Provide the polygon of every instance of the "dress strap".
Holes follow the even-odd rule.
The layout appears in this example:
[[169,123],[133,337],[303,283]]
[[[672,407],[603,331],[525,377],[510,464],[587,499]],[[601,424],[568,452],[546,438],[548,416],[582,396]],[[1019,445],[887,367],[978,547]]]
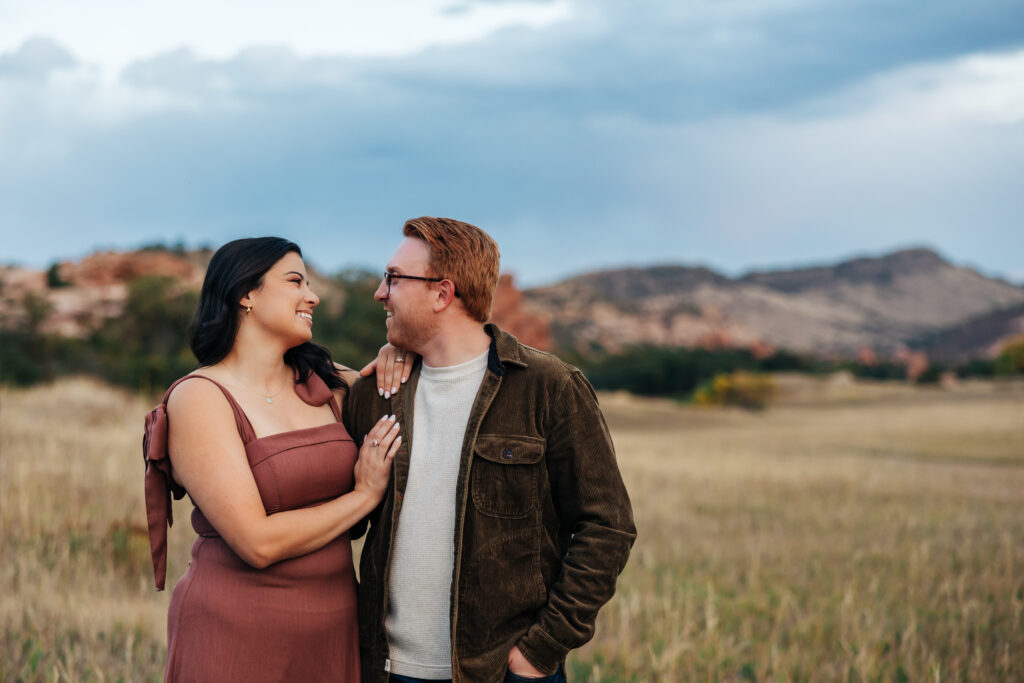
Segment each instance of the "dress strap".
[[197,378],[205,379],[218,387],[221,391],[231,406],[235,419],[239,434],[244,444],[247,444],[256,439],[255,431],[245,413],[228,389],[221,384],[206,375],[191,374],[177,380],[168,388],[163,401],[165,405],[172,391],[178,384],[190,379]]
[[329,403],[337,422],[342,422],[342,415],[336,399],[332,391],[332,395]]
[[173,479],[168,453],[168,432],[167,401],[173,389],[183,381],[193,378],[206,379],[219,387],[232,407],[239,433],[244,443],[255,440],[255,433],[247,417],[227,389],[207,376],[192,374],[175,381],[168,389],[160,403],[146,415],[143,443],[143,453],[145,468],[145,496],[148,527],[156,590],[163,590],[165,586],[167,550],[167,530],[173,523],[172,499],[179,500],[186,494],[185,489]]

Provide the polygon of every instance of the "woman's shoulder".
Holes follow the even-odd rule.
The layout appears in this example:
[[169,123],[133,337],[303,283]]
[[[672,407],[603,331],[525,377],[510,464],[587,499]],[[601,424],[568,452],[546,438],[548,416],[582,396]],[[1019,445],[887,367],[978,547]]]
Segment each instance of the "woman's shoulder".
[[201,369],[181,378],[171,385],[165,399],[169,413],[182,414],[197,414],[202,415],[204,411],[211,410],[216,411],[225,407],[230,408],[230,400],[225,389],[213,374]]

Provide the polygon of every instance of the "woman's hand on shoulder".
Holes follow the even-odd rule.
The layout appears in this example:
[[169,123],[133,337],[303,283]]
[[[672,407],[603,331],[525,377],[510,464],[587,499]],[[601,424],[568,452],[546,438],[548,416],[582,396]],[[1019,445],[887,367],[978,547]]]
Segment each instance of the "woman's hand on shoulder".
[[370,375],[376,371],[378,394],[388,399],[393,395],[397,394],[399,387],[407,381],[411,373],[412,364],[417,357],[416,353],[397,348],[389,343],[381,347],[377,357],[360,370],[359,375],[365,377]]

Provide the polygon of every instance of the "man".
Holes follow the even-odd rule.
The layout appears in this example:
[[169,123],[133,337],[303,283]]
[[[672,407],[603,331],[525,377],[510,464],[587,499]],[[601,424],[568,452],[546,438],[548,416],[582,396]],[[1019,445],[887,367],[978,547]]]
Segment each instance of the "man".
[[499,254],[496,243],[478,227],[452,219],[426,217],[410,220],[375,297],[385,307],[388,342],[420,355],[406,389],[393,398],[366,380],[355,383],[346,405],[346,424],[358,440],[383,413],[395,413],[406,438],[396,456],[390,490],[371,518],[360,564],[359,622],[363,680],[368,682],[436,680],[491,682],[531,679],[563,681],[566,653],[591,639],[598,609],[611,598],[635,536],[630,503],[618,470],[612,444],[593,390],[580,371],[550,355],[523,345],[487,321],[497,283]]

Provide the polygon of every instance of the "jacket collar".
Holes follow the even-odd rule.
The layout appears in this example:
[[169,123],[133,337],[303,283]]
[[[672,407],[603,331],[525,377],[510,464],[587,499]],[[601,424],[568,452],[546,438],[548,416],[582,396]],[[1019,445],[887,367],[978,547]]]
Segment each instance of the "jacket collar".
[[521,359],[519,342],[514,336],[502,330],[492,323],[486,323],[484,329],[491,338],[491,342],[488,357],[488,369],[500,376],[504,376],[507,369],[505,365],[510,364],[524,368],[528,367],[527,363]]

